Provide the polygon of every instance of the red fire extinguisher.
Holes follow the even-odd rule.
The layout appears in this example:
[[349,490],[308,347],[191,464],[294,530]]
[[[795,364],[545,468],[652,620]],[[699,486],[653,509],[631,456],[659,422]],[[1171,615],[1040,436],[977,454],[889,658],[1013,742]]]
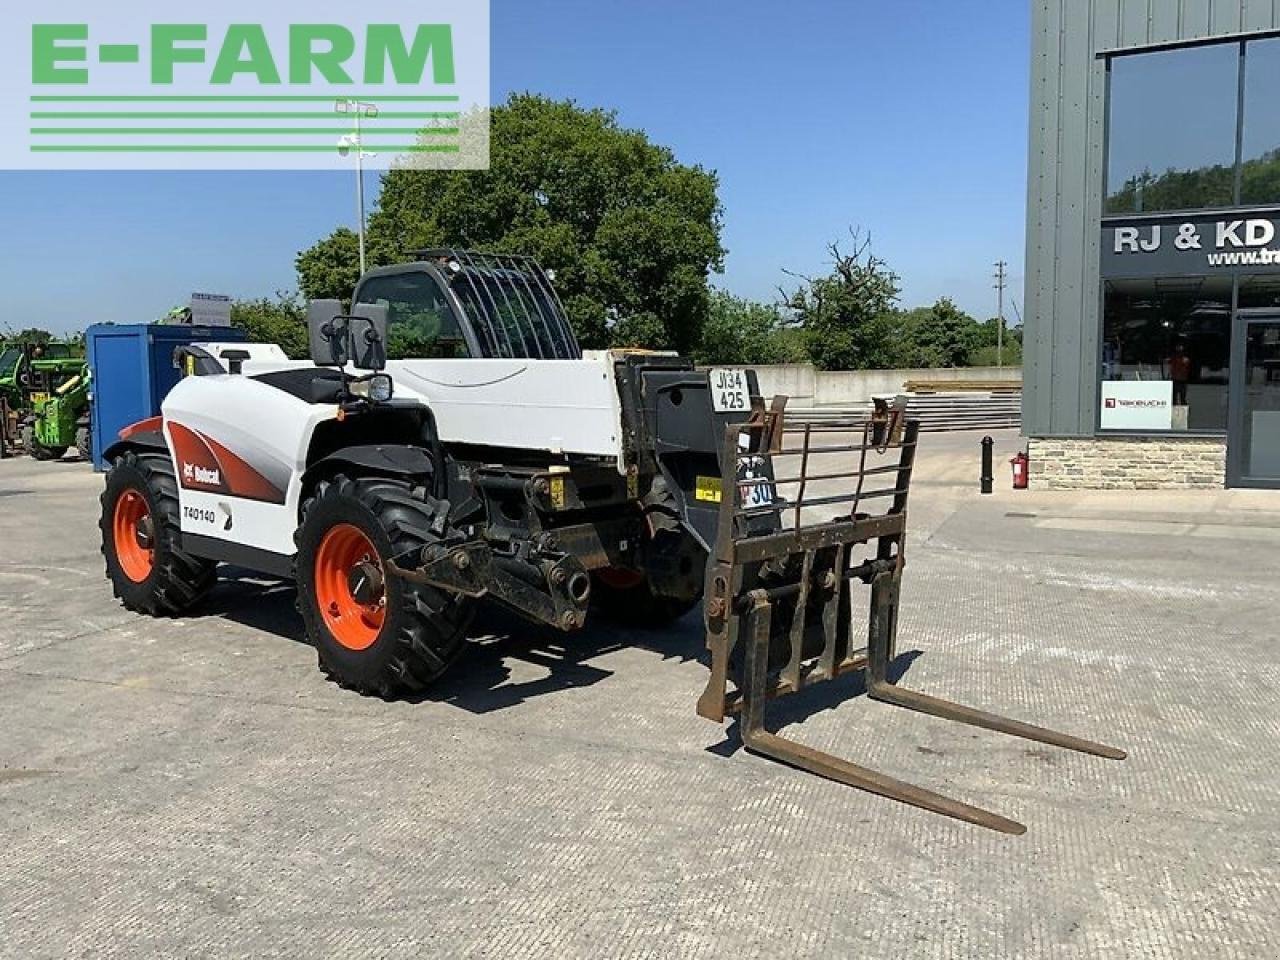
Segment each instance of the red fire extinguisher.
[[1029,483],[1029,458],[1026,452],[1019,452],[1011,461],[1013,476],[1013,489],[1022,490],[1028,489]]

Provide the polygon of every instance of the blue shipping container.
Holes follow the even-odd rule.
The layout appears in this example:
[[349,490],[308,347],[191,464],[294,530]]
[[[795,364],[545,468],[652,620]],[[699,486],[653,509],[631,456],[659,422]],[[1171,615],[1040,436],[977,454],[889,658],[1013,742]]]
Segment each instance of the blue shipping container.
[[174,352],[180,346],[201,342],[242,342],[247,338],[242,330],[226,327],[139,325],[93,325],[85,333],[92,376],[92,436],[95,470],[105,470],[102,452],[117,441],[120,429],[159,414],[162,401],[181,377],[181,372],[174,364]]

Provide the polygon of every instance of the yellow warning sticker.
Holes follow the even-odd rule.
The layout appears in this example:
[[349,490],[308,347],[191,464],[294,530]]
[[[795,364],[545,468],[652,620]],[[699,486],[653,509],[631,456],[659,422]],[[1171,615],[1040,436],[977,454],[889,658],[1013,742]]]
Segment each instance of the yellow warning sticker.
[[562,476],[553,476],[550,480],[550,498],[553,509],[558,510],[564,509],[566,505],[566,496],[565,481]]
[[722,499],[722,483],[719,477],[711,477],[697,476],[696,481],[695,496],[698,501],[714,503],[720,503]]

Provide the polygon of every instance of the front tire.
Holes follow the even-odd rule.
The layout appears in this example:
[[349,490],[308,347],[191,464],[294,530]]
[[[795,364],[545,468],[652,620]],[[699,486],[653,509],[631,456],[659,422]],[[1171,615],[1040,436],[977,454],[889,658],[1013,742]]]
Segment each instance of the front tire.
[[61,459],[69,448],[65,446],[57,447],[45,446],[37,440],[33,423],[24,427],[22,432],[23,444],[29,455],[34,459],[41,462],[47,462]]
[[78,427],[76,435],[76,443],[77,451],[81,459],[85,461],[92,461],[92,443],[91,428],[87,427]]
[[106,478],[100,525],[107,574],[115,595],[127,609],[157,617],[174,616],[186,611],[201,599],[216,579],[216,564],[181,551],[178,491],[171,460],[165,455],[128,452],[116,459]]
[[395,576],[389,569],[393,560],[414,561],[425,545],[458,535],[447,528],[446,506],[428,497],[416,498],[408,484],[386,479],[352,479],[341,475],[321,484],[306,505],[296,538],[298,547],[295,572],[299,610],[325,676],[345,688],[390,699],[417,695],[447,670],[463,651],[475,601]]

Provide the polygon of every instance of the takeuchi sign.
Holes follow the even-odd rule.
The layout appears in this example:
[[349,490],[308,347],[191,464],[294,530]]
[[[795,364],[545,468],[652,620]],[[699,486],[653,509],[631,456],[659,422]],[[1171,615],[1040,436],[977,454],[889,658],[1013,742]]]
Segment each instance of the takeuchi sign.
[[1247,217],[1133,222],[1104,224],[1102,243],[1102,277],[1124,277],[1237,273],[1280,272],[1280,216],[1251,216]]

